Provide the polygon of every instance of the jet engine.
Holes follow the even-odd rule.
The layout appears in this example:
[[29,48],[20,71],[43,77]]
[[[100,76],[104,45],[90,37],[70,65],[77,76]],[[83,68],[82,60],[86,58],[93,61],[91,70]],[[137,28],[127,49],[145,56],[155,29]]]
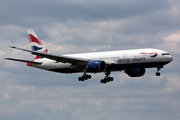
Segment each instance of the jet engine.
[[87,72],[90,72],[94,73],[98,72],[102,72],[106,70],[106,63],[104,61],[98,60],[94,60],[96,61],[91,61],[87,64],[86,69],[87,67]]
[[131,77],[140,77],[144,75],[145,73],[145,68],[136,68],[138,69],[134,69],[126,70],[125,73],[127,74]]

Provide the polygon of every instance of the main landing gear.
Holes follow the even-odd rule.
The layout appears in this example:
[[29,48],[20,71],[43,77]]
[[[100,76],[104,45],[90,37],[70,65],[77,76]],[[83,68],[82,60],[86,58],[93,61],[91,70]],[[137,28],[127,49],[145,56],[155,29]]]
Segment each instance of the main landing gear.
[[102,80],[99,82],[106,84],[106,83],[114,80],[114,78],[113,77],[109,77],[109,76],[111,72],[107,71],[106,73],[105,71],[105,75],[106,75],[104,79],[100,79]]
[[[106,83],[114,80],[114,78],[113,77],[109,77],[109,76],[111,72],[107,71],[106,70],[105,75],[106,75],[104,79],[100,79],[102,80],[99,82],[106,84]],[[91,75],[86,74],[86,71],[82,76],[77,79],[80,81],[84,81],[90,79],[91,79]]]
[[83,73],[83,76],[78,78],[79,81],[83,81],[86,80],[91,79],[91,75],[89,75],[85,73],[84,75]]
[[163,66],[159,66],[155,67],[157,68],[156,76],[160,76],[162,74],[159,72],[162,67],[163,69]]

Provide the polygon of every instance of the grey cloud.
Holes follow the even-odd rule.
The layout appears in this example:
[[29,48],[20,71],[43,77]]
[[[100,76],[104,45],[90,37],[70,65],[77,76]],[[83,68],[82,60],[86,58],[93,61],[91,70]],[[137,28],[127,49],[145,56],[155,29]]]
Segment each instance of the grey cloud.
[[82,19],[87,21],[91,20],[102,20],[112,18],[118,19],[121,18],[126,18],[130,16],[139,16],[151,14],[155,11],[161,9],[165,9],[169,8],[168,3],[168,1],[146,1],[140,0],[132,1],[126,2],[128,1],[113,1],[115,2],[107,1],[89,2],[87,1],[83,4],[70,1],[71,2],[65,1],[32,1],[25,1],[17,0],[16,2],[14,1],[4,1],[3,0],[1,9],[5,12],[1,12],[2,20],[2,22],[7,23],[24,24],[24,26],[35,25],[33,21],[35,20],[37,22],[42,25],[44,25],[44,22],[48,23],[48,21],[64,21],[68,18],[73,19]]
[[[34,88],[26,86],[19,86],[18,90],[17,87],[13,88],[13,86],[7,89],[10,93],[8,93],[11,98],[16,98],[17,104],[13,107],[23,107],[24,112],[21,111],[21,109],[17,109],[17,115],[21,116],[21,120],[22,119],[28,116],[31,118],[43,119],[44,117],[55,116],[52,118],[57,119],[61,117],[65,119],[72,119],[74,116],[74,119],[83,119],[87,117],[91,117],[95,119],[110,119],[119,117],[119,114],[122,118],[131,119],[131,117],[126,113],[136,116],[140,115],[143,117],[142,113],[147,115],[143,116],[150,116],[158,112],[157,117],[163,119],[169,119],[170,115],[172,118],[178,118],[178,115],[172,116],[171,115],[172,114],[171,110],[174,109],[172,104],[170,102],[173,96],[168,96],[167,100],[162,100],[167,97],[167,94],[160,94],[156,91],[161,91],[157,85],[156,89],[152,88],[152,90],[144,91],[143,87],[145,87],[141,81],[136,84],[135,83],[133,91],[131,88],[133,86],[125,87],[118,84],[114,83],[107,85],[93,85],[72,87],[71,90],[69,87],[61,86],[54,86],[53,88],[49,87],[34,87]],[[79,99],[79,102],[70,102],[74,99]],[[131,82],[133,81],[127,78],[126,82]],[[11,101],[6,100],[5,104],[7,104]],[[11,104],[5,108],[10,109]],[[26,89],[27,90],[24,92],[20,90]],[[163,114],[166,112],[167,116]],[[14,93],[11,93],[13,89]],[[35,105],[37,107],[31,107]],[[32,112],[36,110],[38,112]],[[3,115],[5,118],[9,118]],[[24,96],[23,98],[20,96]],[[179,101],[175,101],[176,103]],[[156,85],[156,83],[153,84]],[[29,110],[29,112],[26,111]]]

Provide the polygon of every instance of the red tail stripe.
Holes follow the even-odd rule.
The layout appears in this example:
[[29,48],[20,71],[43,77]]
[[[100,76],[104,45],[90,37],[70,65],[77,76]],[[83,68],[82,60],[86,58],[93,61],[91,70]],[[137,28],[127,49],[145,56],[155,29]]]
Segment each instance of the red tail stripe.
[[40,56],[37,56],[33,59],[35,60],[40,58]]
[[42,52],[44,53],[48,53],[48,50],[46,49]]
[[29,39],[30,43],[33,42],[35,42],[39,44],[39,45],[43,45],[41,41],[32,35],[30,34],[28,34]]
[[27,66],[32,66],[32,63],[27,63]]

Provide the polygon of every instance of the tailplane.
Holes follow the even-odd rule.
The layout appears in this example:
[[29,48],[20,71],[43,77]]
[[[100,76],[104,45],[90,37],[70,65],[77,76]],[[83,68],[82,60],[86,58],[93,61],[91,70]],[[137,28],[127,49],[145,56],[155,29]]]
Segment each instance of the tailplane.
[[[29,39],[32,50],[34,51],[46,53],[50,53],[49,52],[43,44],[39,39],[38,37],[32,29],[28,29],[30,30],[27,30],[27,32]],[[35,59],[39,59],[41,57],[37,56],[36,55]]]

